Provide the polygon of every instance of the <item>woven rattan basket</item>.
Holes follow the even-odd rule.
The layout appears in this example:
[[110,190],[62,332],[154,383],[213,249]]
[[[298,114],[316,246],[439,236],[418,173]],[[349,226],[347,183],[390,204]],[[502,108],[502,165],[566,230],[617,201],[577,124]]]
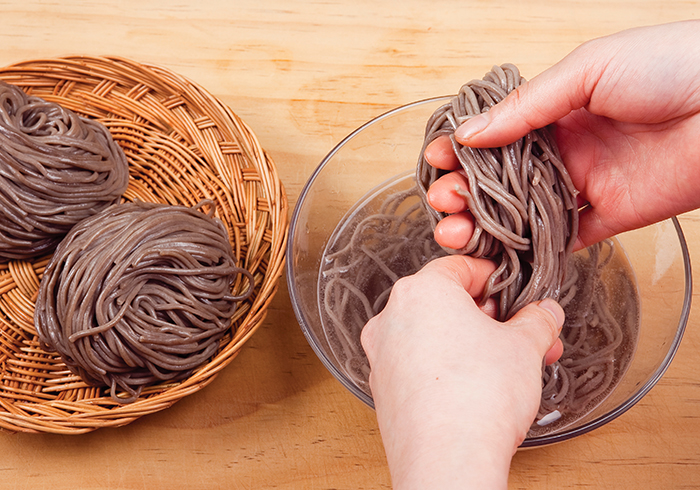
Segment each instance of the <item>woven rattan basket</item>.
[[130,183],[124,199],[190,205],[208,198],[216,203],[216,214],[227,226],[237,261],[254,274],[256,287],[254,296],[239,308],[230,334],[225,337],[216,356],[185,380],[146,389],[134,403],[117,405],[105,389],[88,386],[68,370],[57,355],[42,351],[36,337],[33,322],[34,302],[47,258],[31,261],[15,261],[0,266],[0,427],[15,431],[79,434],[99,428],[121,426],[141,416],[167,408],[180,399],[203,388],[234,358],[262,321],[277,287],[283,268],[287,226],[288,203],[274,165],[249,128],[226,106],[198,85],[165,69],[116,58],[71,57],[58,59],[30,61],[0,69],[0,79],[18,86],[29,93],[60,104],[84,116],[96,119],[106,125],[126,154],[130,164]]

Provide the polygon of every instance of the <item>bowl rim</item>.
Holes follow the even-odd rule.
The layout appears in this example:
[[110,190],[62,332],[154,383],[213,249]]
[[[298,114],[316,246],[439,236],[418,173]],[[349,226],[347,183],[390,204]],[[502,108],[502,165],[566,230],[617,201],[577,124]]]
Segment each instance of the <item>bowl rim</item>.
[[[396,107],[379,115],[363,124],[351,132],[332,148],[316,168],[305,184],[297,200],[290,220],[286,270],[288,288],[292,306],[305,338],[319,359],[332,375],[354,395],[372,409],[376,409],[373,399],[355,385],[346,374],[337,368],[319,346],[320,342],[310,327],[304,313],[298,305],[294,275],[293,247],[299,215],[313,184],[331,159],[351,140],[367,128],[397,113],[428,103],[451,99],[450,94],[422,99]],[[526,438],[519,448],[532,448],[562,442],[587,433],[608,423],[625,413],[644,397],[658,382],[668,369],[679,348],[689,317],[692,299],[692,271],[689,252],[683,231],[676,216],[670,218],[678,237],[683,263],[685,285],[683,303],[676,332],[667,353],[659,367],[639,389],[620,405],[604,414],[578,427],[566,429],[559,433]]]

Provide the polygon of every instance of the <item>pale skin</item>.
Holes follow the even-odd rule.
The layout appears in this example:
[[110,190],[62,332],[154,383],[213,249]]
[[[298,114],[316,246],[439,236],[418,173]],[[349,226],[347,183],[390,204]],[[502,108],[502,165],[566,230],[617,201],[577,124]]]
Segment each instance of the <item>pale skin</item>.
[[[494,265],[487,261],[453,256],[434,261],[417,274],[397,282],[385,310],[366,325],[361,338],[371,366],[370,384],[395,490],[438,488],[442,489],[507,488],[510,460],[525,436],[540,403],[542,359],[552,363],[562,352],[557,336],[563,322],[563,310],[551,299],[529,305],[506,323],[496,322],[491,304],[479,309],[477,300]],[[700,207],[700,144],[700,21],[690,21],[630,30],[584,43],[561,61],[535,77],[490,110],[488,114],[471,119],[454,133],[459,143],[476,147],[492,147],[511,143],[533,129],[552,124],[565,163],[579,192],[583,210],[577,248]],[[435,237],[444,247],[461,248],[468,240],[474,227],[464,200],[454,193],[454,185],[468,187],[446,138],[437,140],[426,149],[426,157],[433,166],[451,171],[432,186],[428,194],[430,205],[451,215],[439,224]]]

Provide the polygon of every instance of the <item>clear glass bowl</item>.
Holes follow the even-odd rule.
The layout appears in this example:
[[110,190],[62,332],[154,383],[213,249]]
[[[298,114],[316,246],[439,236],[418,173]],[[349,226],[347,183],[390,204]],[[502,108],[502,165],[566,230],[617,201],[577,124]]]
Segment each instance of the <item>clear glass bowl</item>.
[[[320,313],[318,285],[322,255],[338,224],[361,202],[402,180],[409,183],[422,146],[426,122],[435,109],[446,102],[450,97],[438,97],[417,102],[394,109],[370,121],[346,137],[326,156],[306,184],[295,207],[291,221],[287,255],[287,281],[294,310],[303,332],[312,348],[325,366],[347,389],[370,407],[374,407],[371,395],[349,376],[330,348]],[[635,405],[659,380],[669,366],[679,346],[689,315],[692,285],[690,260],[685,240],[678,221],[674,218],[655,225],[616,236],[624,249],[635,275],[641,303],[641,324],[636,352],[626,373],[608,397],[590,413],[569,426],[543,436],[527,438],[521,447],[535,447],[564,441],[590,431],[611,421]]]

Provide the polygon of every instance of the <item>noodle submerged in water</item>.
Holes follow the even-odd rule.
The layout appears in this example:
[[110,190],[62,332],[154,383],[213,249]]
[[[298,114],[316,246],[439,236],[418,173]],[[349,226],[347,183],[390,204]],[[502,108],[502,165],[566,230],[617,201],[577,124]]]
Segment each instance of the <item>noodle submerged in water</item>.
[[[249,272],[235,265],[226,229],[217,218],[199,211],[199,206],[211,204],[204,201],[194,208],[140,202],[114,205],[76,225],[60,244],[47,267],[40,288],[35,311],[35,325],[44,349],[57,352],[69,368],[89,384],[109,386],[113,399],[119,403],[128,403],[138,398],[143,387],[166,381],[183,379],[217,352],[220,340],[229,328],[239,303],[247,299],[253,292],[253,277]],[[248,292],[236,296],[231,292],[242,287]]]
[[[374,196],[341,221],[326,248],[323,256],[318,287],[320,312],[328,345],[340,368],[362,391],[371,396],[368,380],[370,368],[360,342],[361,331],[368,320],[382,310],[397,279],[416,272],[428,261],[447,254],[433,239],[430,219],[421,203],[420,191],[404,178],[396,181],[389,192]],[[640,306],[633,273],[621,246],[613,239],[571,255],[559,301],[567,315],[560,337],[565,348],[561,359],[543,370],[543,391],[539,413],[529,435],[535,436],[554,431],[580,419],[601,403],[619,381],[631,362],[638,335]]]
[[328,344],[347,375],[368,394],[369,390],[368,382],[369,368],[368,361],[360,343],[360,333],[366,322],[384,308],[394,283],[401,277],[415,273],[428,261],[445,254],[434,240],[428,215],[424,211],[417,187],[410,188],[376,196],[341,222],[326,248],[322,261],[319,285],[319,296],[321,315]]
[[426,126],[425,146],[441,135],[449,136],[470,184],[468,189],[456,189],[466,200],[475,220],[475,233],[463,251],[442,250],[433,243],[432,228],[444,216],[426,205],[414,208],[425,196],[428,186],[444,173],[429,166],[421,156],[416,173],[416,187],[393,194],[378,209],[369,205],[364,212],[357,210],[340,224],[324,254],[319,285],[319,301],[328,342],[339,363],[345,367],[346,374],[368,394],[369,365],[359,342],[362,326],[383,308],[394,282],[400,277],[418,271],[427,261],[447,253],[463,253],[496,261],[500,265],[489,280],[482,300],[495,297],[499,304],[499,320],[506,320],[528,303],[549,297],[558,300],[565,310],[566,320],[561,336],[565,352],[559,361],[544,368],[541,407],[529,436],[541,435],[569,424],[589,412],[609,394],[627,369],[635,348],[639,321],[639,299],[631,269],[615,241],[609,240],[572,255],[578,224],[576,193],[548,129],[537,130],[516,143],[499,149],[468,149],[455,142],[452,132],[466,119],[484,111],[502,99],[523,81],[513,64],[493,69],[484,79],[467,83],[453,100],[436,111]]
[[128,165],[123,152],[113,140],[108,130],[100,123],[84,118],[59,105],[24,93],[20,88],[0,81],[0,261],[29,258],[52,251],[64,235],[78,222],[117,202],[128,186]]

